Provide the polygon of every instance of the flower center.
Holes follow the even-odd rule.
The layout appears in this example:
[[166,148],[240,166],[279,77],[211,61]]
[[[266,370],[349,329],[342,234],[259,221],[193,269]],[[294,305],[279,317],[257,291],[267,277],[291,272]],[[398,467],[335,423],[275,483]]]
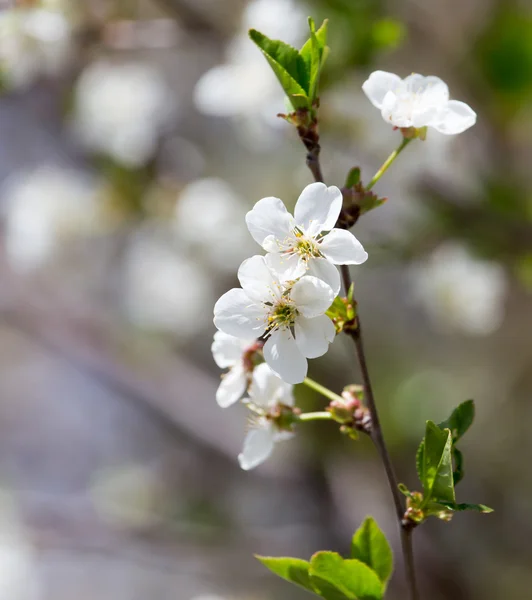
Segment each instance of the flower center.
[[294,239],[292,239],[288,249],[286,250],[286,254],[298,254],[302,260],[307,260],[313,257],[320,257],[321,255],[316,238],[306,236],[303,231],[296,227],[293,231]]
[[288,298],[283,298],[273,305],[268,317],[268,332],[271,332],[277,329],[286,329],[292,327],[298,314],[297,309],[292,300]]

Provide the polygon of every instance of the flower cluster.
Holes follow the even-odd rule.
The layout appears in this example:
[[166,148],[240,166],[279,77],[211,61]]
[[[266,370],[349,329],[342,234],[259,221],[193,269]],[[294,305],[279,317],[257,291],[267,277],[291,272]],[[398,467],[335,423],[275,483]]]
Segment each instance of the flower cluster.
[[307,359],[322,356],[335,337],[335,328],[326,313],[340,289],[340,280],[336,264],[362,264],[368,257],[359,241],[347,231],[334,228],[342,207],[342,194],[337,187],[327,187],[321,183],[314,183],[304,189],[297,202],[293,216],[288,212],[280,199],[271,197],[260,200],[245,217],[251,236],[267,251],[266,256],[253,256],[242,263],[238,271],[238,277],[241,287],[232,289],[220,298],[214,307],[214,323],[219,330],[243,340],[262,338],[265,342],[263,351],[265,360],[273,371],[287,383],[296,384],[303,381],[307,373]]
[[294,215],[290,214],[280,199],[271,197],[261,199],[246,216],[246,223],[253,238],[266,252],[265,256],[256,255],[244,261],[237,271],[241,287],[232,289],[220,298],[214,308],[214,323],[218,329],[212,347],[214,358],[220,368],[229,368],[217,391],[217,402],[222,407],[230,406],[247,394],[243,401],[253,413],[253,426],[246,438],[243,451],[239,458],[242,468],[251,469],[271,454],[275,442],[290,436],[297,412],[294,408],[292,385],[303,382],[307,373],[307,359],[324,355],[336,334],[335,327],[326,313],[340,290],[340,278],[336,265],[362,264],[367,258],[367,254],[358,240],[349,232],[335,228],[342,206],[342,192],[336,187],[315,182],[305,188],[296,203]]

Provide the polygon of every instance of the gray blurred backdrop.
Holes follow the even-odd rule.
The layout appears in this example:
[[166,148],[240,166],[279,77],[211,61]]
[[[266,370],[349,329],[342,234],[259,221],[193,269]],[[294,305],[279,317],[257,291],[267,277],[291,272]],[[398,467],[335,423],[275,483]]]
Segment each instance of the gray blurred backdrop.
[[[263,600],[307,597],[264,571],[251,554],[308,556],[320,548],[347,552],[352,532],[369,512],[375,516],[398,552],[389,599],[404,598],[397,528],[384,475],[371,444],[341,439],[331,424],[308,425],[258,470],[244,474],[235,461],[247,427],[243,411],[218,409],[214,397],[220,374],[210,355],[213,303],[231,286],[240,261],[261,249],[249,237],[242,216],[261,196],[279,196],[291,207],[310,178],[296,133],[275,115],[284,110],[282,93],[260,53],[245,37],[249,26],[296,45],[305,40],[306,17],[330,18],[330,53],[321,94],[322,161],[327,183],[341,185],[349,168],[359,164],[367,181],[400,140],[362,93],[361,84],[374,69],[439,75],[449,84],[453,97],[467,102],[479,113],[476,127],[454,138],[430,132],[427,141],[412,143],[375,189],[390,200],[358,223],[354,231],[369,252],[369,261],[353,270],[377,397],[400,480],[416,489],[415,454],[427,418],[438,422],[467,397],[476,399],[477,419],[462,444],[466,474],[457,499],[494,506],[493,515],[458,514],[450,524],[429,521],[415,533],[415,551],[424,599],[493,600],[530,597],[532,584],[531,452],[532,386],[532,16],[529,2],[514,0],[173,0],[28,0],[2,3],[0,18],[0,495],[0,600],[49,600]],[[311,362],[311,376],[338,391],[359,379],[348,344],[339,338],[327,356]],[[298,389],[299,404],[305,409],[322,408],[322,399]]]

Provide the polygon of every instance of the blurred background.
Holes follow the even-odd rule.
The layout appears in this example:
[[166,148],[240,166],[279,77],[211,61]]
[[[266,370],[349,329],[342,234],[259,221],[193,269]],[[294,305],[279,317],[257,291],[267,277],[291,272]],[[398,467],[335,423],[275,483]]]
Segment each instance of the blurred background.
[[[397,565],[388,598],[405,597],[398,536],[389,490],[371,444],[341,439],[332,424],[307,425],[258,470],[244,474],[236,462],[246,427],[244,411],[218,409],[214,397],[220,374],[211,357],[213,303],[231,286],[240,261],[259,250],[247,232],[242,216],[260,197],[275,195],[291,206],[311,177],[304,164],[304,151],[294,131],[275,115],[284,110],[283,94],[259,52],[245,37],[249,26],[298,46],[305,40],[307,15],[330,19],[330,57],[325,70],[321,98],[322,163],[328,184],[342,185],[348,169],[359,164],[366,182],[401,140],[361,92],[361,85],[373,69],[438,75],[449,83],[452,97],[469,103],[478,113],[478,125],[460,136],[446,137],[430,130],[427,141],[412,143],[375,189],[390,201],[359,221],[354,230],[369,253],[369,261],[353,270],[377,398],[400,480],[416,490],[415,452],[428,418],[438,422],[467,397],[476,399],[477,419],[463,443],[466,477],[457,490],[459,502],[482,502],[495,508],[494,515],[458,514],[451,524],[430,521],[415,533],[416,557],[424,598],[461,600],[526,598],[532,585],[531,453],[532,381],[532,12],[525,0],[178,0],[24,0],[1,3],[0,24],[0,600],[134,600],[237,600],[302,599],[308,596],[266,572],[251,554],[309,556],[319,548],[347,552],[352,532],[369,512],[375,516],[395,547]],[[359,379],[349,343],[339,338],[327,356],[311,362],[311,376],[338,391]],[[324,401],[304,390],[296,391],[301,408],[320,409]]]

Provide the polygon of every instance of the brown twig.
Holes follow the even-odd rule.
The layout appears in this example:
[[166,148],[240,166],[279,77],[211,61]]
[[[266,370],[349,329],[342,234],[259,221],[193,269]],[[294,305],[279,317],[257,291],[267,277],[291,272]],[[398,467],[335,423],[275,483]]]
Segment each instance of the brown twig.
[[[346,332],[354,341],[357,359],[361,372],[365,394],[365,401],[371,416],[372,424],[370,436],[383,464],[391,492],[400,528],[401,543],[404,560],[406,579],[409,591],[410,600],[419,600],[413,553],[412,536],[413,528],[404,520],[405,506],[399,490],[397,478],[383,435],[368,368],[363,342],[360,318],[357,313],[357,328]],[[315,119],[308,128],[298,127],[298,133],[308,152],[307,157],[307,164],[316,181],[323,182],[323,177],[319,157],[320,149],[317,119]],[[348,265],[342,265],[341,270],[345,293],[350,289],[352,283]]]

